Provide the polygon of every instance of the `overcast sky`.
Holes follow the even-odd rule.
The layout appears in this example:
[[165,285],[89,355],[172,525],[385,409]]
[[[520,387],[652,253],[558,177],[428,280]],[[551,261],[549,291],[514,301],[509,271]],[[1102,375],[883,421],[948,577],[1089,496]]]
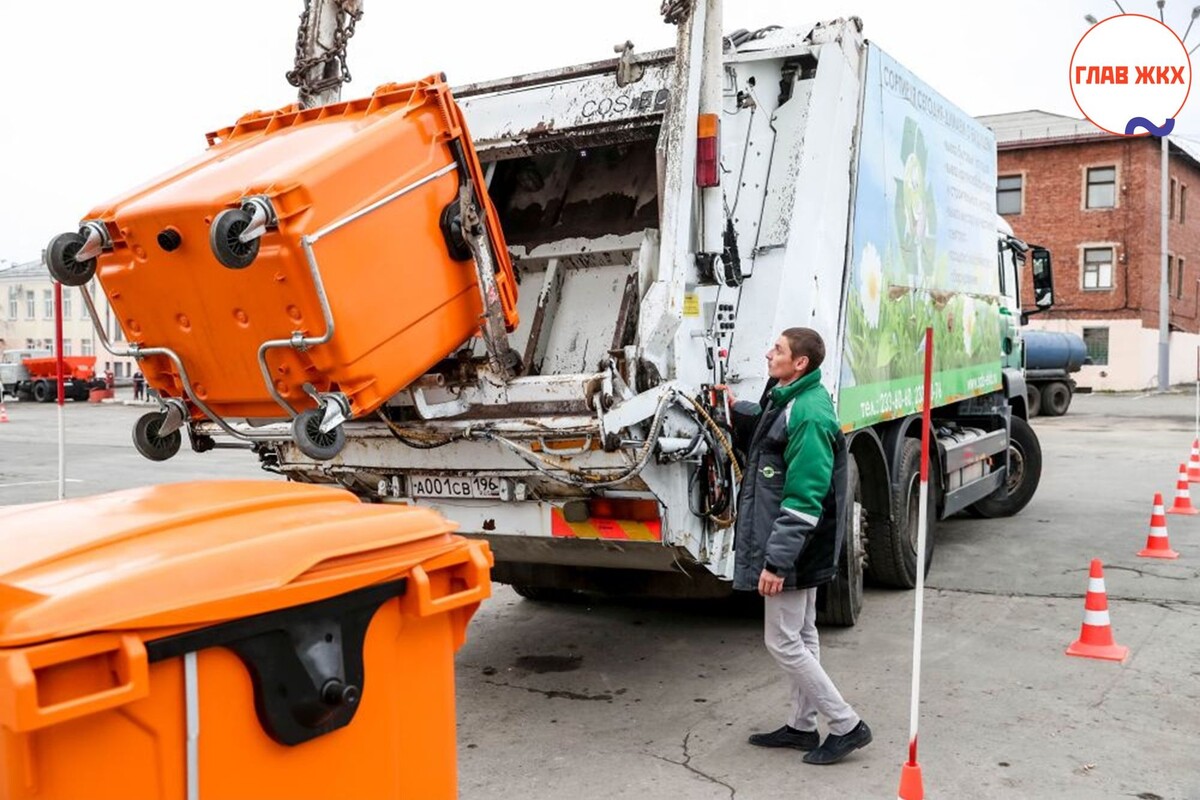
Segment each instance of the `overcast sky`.
[[[203,151],[203,133],[231,123],[245,111],[279,107],[296,99],[283,74],[292,66],[300,0],[3,0],[5,25],[0,54],[4,107],[0,123],[0,260],[18,262],[36,259],[52,234],[72,229],[90,208]],[[987,3],[974,0],[728,0],[725,12],[725,31],[776,24],[807,29],[815,21],[856,14],[864,20],[866,35],[955,103],[974,115],[1036,109],[1079,116],[1068,87],[1068,66],[1075,43],[1086,30],[1085,13],[1102,18],[1117,13],[1113,0],[1009,0]],[[444,71],[454,84],[613,57],[612,45],[630,39],[640,51],[672,45],[675,29],[661,22],[658,0],[453,0],[429,3],[406,0],[365,0],[365,15],[348,50],[353,82],[343,89],[343,98],[367,95],[378,85]],[[1195,91],[1175,130],[1200,139],[1200,93]],[[1193,4],[1169,0],[1166,19],[1182,36]],[[1157,15],[1154,0],[1121,0],[1126,11]],[[1189,38],[1189,47],[1200,42],[1199,23]]]

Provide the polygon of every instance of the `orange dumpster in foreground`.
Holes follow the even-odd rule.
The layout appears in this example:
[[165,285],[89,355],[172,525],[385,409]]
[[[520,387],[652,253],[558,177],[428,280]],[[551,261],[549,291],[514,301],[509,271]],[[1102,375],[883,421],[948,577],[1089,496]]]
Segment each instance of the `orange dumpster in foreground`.
[[340,489],[264,481],[226,481],[167,485],[0,511],[0,798],[206,798],[451,798],[457,796],[453,661],[470,617],[490,591],[488,546],[452,535],[452,524],[428,509],[364,504]]

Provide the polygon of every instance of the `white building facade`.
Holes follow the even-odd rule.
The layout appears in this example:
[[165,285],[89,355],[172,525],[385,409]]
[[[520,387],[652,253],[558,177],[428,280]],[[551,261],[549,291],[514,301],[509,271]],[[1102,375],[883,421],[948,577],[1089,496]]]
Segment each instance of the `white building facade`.
[[[0,271],[0,350],[25,349],[54,350],[55,334],[54,284],[45,265],[40,260],[13,265]],[[103,293],[93,284],[80,288],[63,287],[63,355],[95,355],[97,376],[102,376],[110,369],[116,378],[130,378],[137,369],[136,360],[126,357],[116,357],[104,350],[90,318],[81,291],[90,290],[110,342],[123,342],[123,332],[115,319]]]

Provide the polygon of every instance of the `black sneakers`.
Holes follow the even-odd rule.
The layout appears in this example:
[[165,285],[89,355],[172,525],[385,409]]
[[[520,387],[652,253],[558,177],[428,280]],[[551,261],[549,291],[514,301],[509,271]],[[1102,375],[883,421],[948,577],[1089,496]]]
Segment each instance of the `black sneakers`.
[[760,733],[752,734],[747,741],[754,745],[764,747],[781,748],[786,747],[804,751],[810,751],[817,747],[820,741],[818,731],[800,731],[786,725],[776,730],[768,733]]
[[872,740],[872,732],[865,722],[860,720],[857,726],[845,735],[840,735],[829,734],[821,745],[804,756],[803,761],[810,764],[826,765],[838,762],[855,750],[867,746]]

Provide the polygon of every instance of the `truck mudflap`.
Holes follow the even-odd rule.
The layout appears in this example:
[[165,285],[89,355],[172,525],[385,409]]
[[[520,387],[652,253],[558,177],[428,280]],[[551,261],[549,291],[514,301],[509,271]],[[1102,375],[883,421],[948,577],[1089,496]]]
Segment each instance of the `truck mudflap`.
[[1018,369],[1005,368],[1002,373],[1003,390],[1012,410],[1013,415],[1025,420],[1029,419],[1028,406],[1027,384],[1024,374]]

